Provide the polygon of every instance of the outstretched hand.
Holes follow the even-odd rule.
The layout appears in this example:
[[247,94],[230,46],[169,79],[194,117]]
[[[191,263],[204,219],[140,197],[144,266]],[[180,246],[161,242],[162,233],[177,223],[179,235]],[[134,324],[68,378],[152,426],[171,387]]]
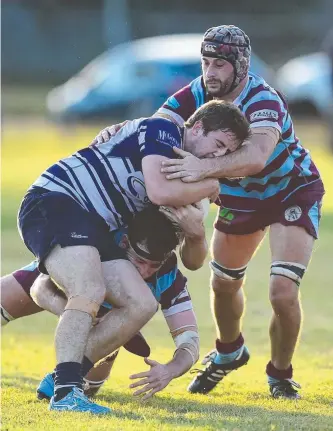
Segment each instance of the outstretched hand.
[[166,178],[170,180],[178,178],[185,182],[196,182],[201,180],[206,177],[206,173],[203,168],[202,160],[193,155],[193,154],[176,147],[173,147],[174,152],[182,158],[180,159],[171,159],[163,161],[162,164],[161,172],[166,174]]
[[150,370],[145,372],[140,373],[131,375],[129,379],[141,379],[136,382],[131,384],[129,387],[132,388],[141,387],[141,389],[137,390],[133,393],[134,396],[138,396],[143,395],[142,402],[148,399],[158,392],[165,388],[169,384],[172,379],[172,375],[171,375],[167,366],[159,363],[158,362],[148,358],[144,358],[145,363],[150,366]]

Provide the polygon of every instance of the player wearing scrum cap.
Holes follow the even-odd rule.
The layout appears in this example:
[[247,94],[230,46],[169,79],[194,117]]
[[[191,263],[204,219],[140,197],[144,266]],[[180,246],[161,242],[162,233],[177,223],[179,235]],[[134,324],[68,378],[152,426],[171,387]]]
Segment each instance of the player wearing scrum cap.
[[[233,153],[212,159],[199,159],[174,149],[183,158],[163,162],[162,170],[169,180],[180,179],[186,183],[193,183],[204,178],[219,178],[221,206],[216,220],[212,244],[211,279],[212,309],[217,331],[216,347],[203,361],[208,364],[205,370],[199,373],[189,387],[191,393],[206,393],[212,390],[229,372],[246,364],[250,356],[241,332],[241,320],[244,309],[243,285],[246,268],[268,229],[270,233],[271,269],[269,293],[273,314],[270,326],[271,356],[266,368],[270,392],[273,397],[298,398],[297,384],[291,380],[293,376],[292,359],[301,326],[301,309],[299,297],[299,285],[311,257],[314,241],[318,236],[321,203],[324,191],[320,175],[307,150],[303,148],[295,133],[287,105],[282,95],[268,84],[261,77],[249,72],[251,52],[250,40],[243,30],[233,25],[222,25],[208,29],[204,35],[201,50],[202,75],[170,97],[155,114],[172,120],[181,126],[199,106],[211,100],[224,100],[232,103],[240,109],[250,124],[251,138]],[[106,139],[116,130],[107,128],[98,135],[97,141]]]
[[[106,408],[90,402],[82,393],[82,380],[81,365],[88,338],[92,332],[97,344],[101,331],[108,334],[107,348],[117,349],[134,335],[155,313],[157,305],[155,298],[147,289],[142,278],[130,262],[122,258],[116,246],[113,250],[106,240],[108,232],[127,224],[133,213],[141,211],[150,202],[160,205],[182,206],[196,202],[206,197],[215,198],[218,191],[218,180],[206,179],[193,184],[185,184],[179,180],[169,182],[160,171],[161,162],[175,156],[172,147],[191,152],[199,157],[215,157],[225,152],[219,142],[227,142],[231,149],[237,148],[248,135],[248,123],[236,107],[222,102],[213,101],[198,109],[182,129],[166,119],[151,118],[129,122],[118,136],[103,144],[81,149],[71,156],[60,160],[41,174],[29,189],[22,202],[18,218],[20,233],[27,247],[38,258],[40,270],[48,274],[65,292],[68,302],[57,327],[55,340],[57,363],[55,374],[55,394],[50,403],[50,410],[90,411],[97,414],[110,412]],[[104,298],[115,305],[115,310],[107,315],[99,325],[92,328],[93,321]]]
[[[132,339],[131,346],[125,347],[146,358],[145,363],[151,366],[151,370],[130,377],[142,379],[130,386],[134,387],[143,386],[134,395],[142,395],[146,399],[167,386],[172,379],[184,374],[197,360],[199,356],[199,339],[195,317],[185,278],[177,267],[177,258],[174,251],[176,247],[180,242],[180,253],[185,266],[192,269],[197,269],[202,266],[207,253],[207,246],[203,224],[204,212],[200,204],[194,206],[190,205],[176,209],[170,208],[160,211],[155,207],[149,207],[134,216],[128,227],[114,232],[112,236],[118,245],[126,251],[126,255],[145,280],[159,304],[176,346],[176,350],[172,359],[163,365],[146,357],[150,354],[149,346],[144,343],[144,339],[137,336],[137,340]],[[32,294],[36,302],[43,308],[57,315],[61,315],[67,303],[67,299],[51,281],[48,276],[44,275],[38,278],[32,289]],[[85,392],[90,395],[94,395],[107,378],[117,355],[118,351],[109,354],[95,369],[89,370],[93,365],[93,358],[85,356],[82,365],[82,373],[85,378]],[[51,399],[54,389],[54,373],[49,373],[44,377],[37,390],[38,399]],[[97,316],[102,319],[112,306],[104,302]]]

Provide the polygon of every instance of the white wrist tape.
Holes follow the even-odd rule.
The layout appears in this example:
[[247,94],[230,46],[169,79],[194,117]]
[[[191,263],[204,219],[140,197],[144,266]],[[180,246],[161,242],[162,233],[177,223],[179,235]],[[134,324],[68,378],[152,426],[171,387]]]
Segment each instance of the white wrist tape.
[[183,332],[175,337],[174,338],[174,342],[177,348],[176,350],[184,350],[188,352],[191,356],[192,358],[192,365],[198,361],[199,357],[199,337],[198,332],[189,330]]

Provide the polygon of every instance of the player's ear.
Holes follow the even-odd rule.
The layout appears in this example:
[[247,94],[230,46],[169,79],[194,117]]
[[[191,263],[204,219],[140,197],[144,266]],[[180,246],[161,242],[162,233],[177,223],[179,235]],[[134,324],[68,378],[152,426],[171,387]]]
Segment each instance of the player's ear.
[[191,129],[192,129],[192,134],[195,136],[199,136],[203,134],[203,125],[201,120],[197,120],[199,121],[196,121]]

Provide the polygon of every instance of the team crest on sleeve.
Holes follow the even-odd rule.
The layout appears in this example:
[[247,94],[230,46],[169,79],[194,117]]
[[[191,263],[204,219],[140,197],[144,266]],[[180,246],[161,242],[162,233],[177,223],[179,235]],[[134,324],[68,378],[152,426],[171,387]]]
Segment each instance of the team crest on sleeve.
[[263,109],[252,113],[250,116],[250,121],[253,121],[261,119],[271,119],[278,120],[278,112],[274,110],[267,109]]
[[292,222],[296,221],[300,218],[302,214],[302,210],[299,206],[295,205],[294,205],[285,210],[285,219],[290,222]]

